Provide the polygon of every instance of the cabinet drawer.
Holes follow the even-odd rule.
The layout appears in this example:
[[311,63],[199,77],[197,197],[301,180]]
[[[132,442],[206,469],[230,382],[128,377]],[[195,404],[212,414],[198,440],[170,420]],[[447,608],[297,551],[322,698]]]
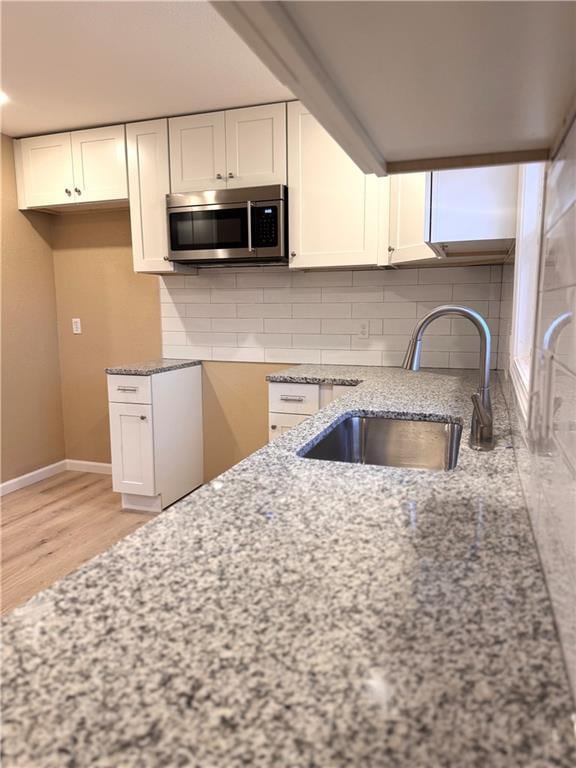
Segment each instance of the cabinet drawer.
[[288,414],[282,413],[269,413],[269,442],[270,442],[279,437],[290,429],[306,420],[307,415]]
[[313,414],[317,412],[320,406],[319,399],[319,385],[311,384],[269,383],[269,411],[294,414]]
[[151,395],[151,376],[108,375],[108,396],[109,402],[134,403],[150,404],[152,402]]

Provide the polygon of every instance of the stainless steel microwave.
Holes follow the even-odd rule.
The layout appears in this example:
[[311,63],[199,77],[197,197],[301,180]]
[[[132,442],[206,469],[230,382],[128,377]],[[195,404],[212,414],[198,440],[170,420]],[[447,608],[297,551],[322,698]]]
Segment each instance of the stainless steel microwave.
[[167,195],[167,205],[169,248],[168,260],[200,265],[249,264],[287,264],[287,188],[281,185],[231,189]]

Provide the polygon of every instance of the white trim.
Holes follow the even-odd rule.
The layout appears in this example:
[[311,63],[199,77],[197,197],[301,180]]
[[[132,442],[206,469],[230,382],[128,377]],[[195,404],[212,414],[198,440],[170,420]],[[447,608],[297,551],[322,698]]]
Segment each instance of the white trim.
[[523,420],[526,427],[528,425],[529,407],[530,395],[525,375],[525,366],[523,371],[518,359],[512,359],[509,368],[509,374]]
[[64,471],[67,469],[67,463],[65,459],[55,463],[38,469],[0,484],[0,496],[2,496],[47,478]]
[[112,468],[110,463],[106,463],[80,460],[66,459],[66,470],[71,471],[86,472],[104,474],[112,474]]
[[111,464],[97,462],[65,459],[55,463],[38,469],[0,484],[0,497],[12,492],[28,486],[65,471],[70,471],[87,472],[105,474],[112,474]]

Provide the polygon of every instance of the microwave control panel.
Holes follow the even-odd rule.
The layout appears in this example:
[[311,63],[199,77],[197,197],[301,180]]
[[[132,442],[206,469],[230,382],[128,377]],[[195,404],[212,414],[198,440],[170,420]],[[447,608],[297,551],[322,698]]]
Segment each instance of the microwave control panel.
[[276,205],[254,207],[252,211],[253,215],[253,243],[255,248],[261,248],[276,247],[278,244],[278,206]]

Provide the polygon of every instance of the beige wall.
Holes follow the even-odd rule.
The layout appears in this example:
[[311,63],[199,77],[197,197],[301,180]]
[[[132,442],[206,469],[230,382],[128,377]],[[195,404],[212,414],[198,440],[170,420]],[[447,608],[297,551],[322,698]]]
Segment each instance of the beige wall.
[[225,362],[203,362],[203,397],[205,482],[210,480],[267,443],[268,439],[268,393],[266,375],[287,368],[286,364],[237,363]]
[[[161,353],[159,292],[157,277],[133,273],[129,216],[128,211],[108,211],[69,215],[56,217],[53,230],[53,248],[58,314],[58,327],[66,458],[103,462],[110,462],[110,451],[106,381],[104,370],[107,366],[159,357]],[[81,318],[83,333],[79,335],[72,334],[71,319]]]
[[62,416],[56,323],[56,303],[51,245],[52,217],[41,213],[20,213],[17,208],[14,163],[11,139],[2,135],[1,273],[2,295],[2,320],[1,455],[1,479],[5,481],[63,459],[65,455]]

